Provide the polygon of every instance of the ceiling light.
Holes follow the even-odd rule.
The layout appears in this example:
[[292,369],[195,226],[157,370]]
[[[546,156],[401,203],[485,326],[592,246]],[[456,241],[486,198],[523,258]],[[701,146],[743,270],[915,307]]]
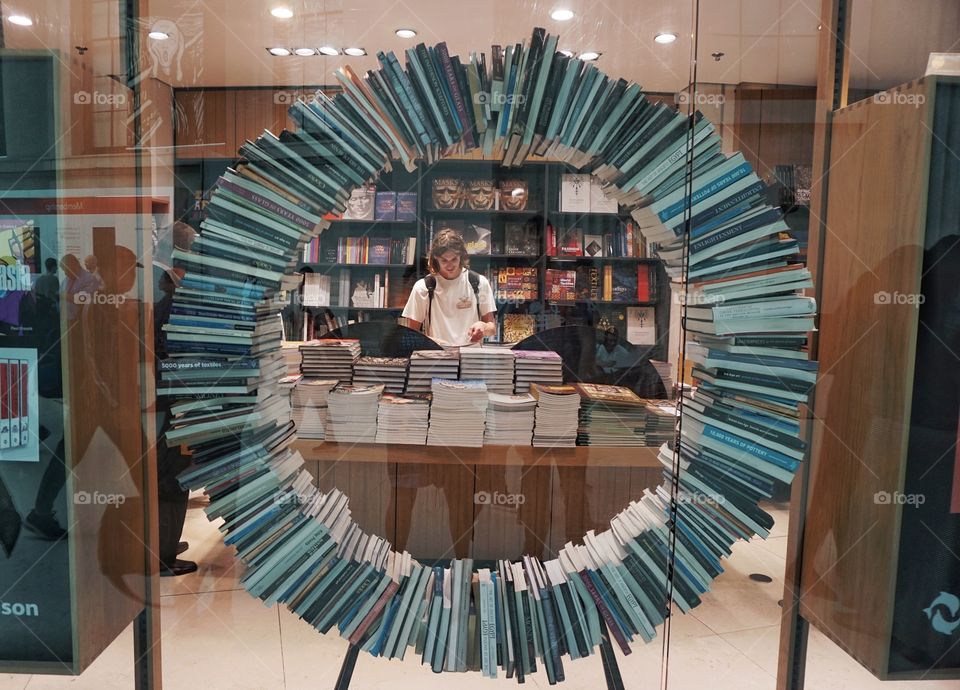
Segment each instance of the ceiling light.
[[316,55],[316,50],[312,48],[298,48],[293,51],[298,56],[312,56]]
[[403,28],[395,30],[396,36],[407,39],[412,38],[416,36],[416,31],[408,28]]
[[678,36],[674,33],[670,32],[662,32],[657,34],[654,38],[655,42],[662,44],[668,44],[674,42]]
[[336,56],[340,54],[339,49],[329,46],[322,46],[317,50],[322,54],[328,56]]
[[33,26],[33,21],[29,17],[22,15],[12,15],[7,18],[13,24],[21,26]]
[[276,7],[271,10],[271,14],[275,17],[281,19],[289,19],[293,17],[293,11],[286,7]]
[[556,9],[551,14],[551,18],[556,21],[567,21],[573,18],[574,14],[572,10],[566,9]]
[[268,49],[271,55],[278,56],[288,56],[292,53],[289,49],[281,47],[274,47]]
[[594,61],[598,59],[601,55],[601,53],[594,51],[585,51],[579,55],[579,58],[584,61]]
[[343,50],[346,55],[357,57],[367,55],[365,49],[356,47],[350,47]]
[[148,33],[148,37],[154,40],[166,40],[170,38],[169,34],[165,32],[159,31],[152,31]]
[[569,50],[562,50],[558,51],[560,54],[570,58],[573,58],[575,54],[573,51]]

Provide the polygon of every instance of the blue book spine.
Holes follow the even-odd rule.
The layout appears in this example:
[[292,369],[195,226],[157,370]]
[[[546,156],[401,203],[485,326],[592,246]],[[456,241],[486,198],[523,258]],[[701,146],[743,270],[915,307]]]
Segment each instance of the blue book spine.
[[691,256],[722,242],[761,227],[774,223],[782,217],[778,209],[771,209],[745,221],[718,231],[692,243],[689,250]]
[[659,212],[658,216],[661,222],[665,221],[683,211],[688,203],[691,207],[735,182],[750,173],[752,169],[749,163],[745,162],[733,170],[711,182],[693,193],[689,199],[684,198]]
[[748,440],[706,423],[704,427],[704,435],[719,441],[733,448],[744,451],[757,458],[769,463],[790,471],[794,471],[798,468],[799,462],[780,453],[756,444]]

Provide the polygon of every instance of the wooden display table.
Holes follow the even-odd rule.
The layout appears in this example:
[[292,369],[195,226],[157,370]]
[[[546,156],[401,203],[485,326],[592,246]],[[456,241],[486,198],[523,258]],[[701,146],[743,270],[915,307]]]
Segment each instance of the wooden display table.
[[327,462],[343,461],[356,462],[441,465],[458,464],[484,466],[505,466],[520,465],[531,468],[538,466],[575,467],[661,468],[657,456],[659,447],[616,447],[582,446],[567,448],[547,448],[528,446],[500,446],[490,445],[477,448],[463,447],[426,446],[403,444],[343,444],[301,439],[295,442],[292,448],[301,452],[305,459]]

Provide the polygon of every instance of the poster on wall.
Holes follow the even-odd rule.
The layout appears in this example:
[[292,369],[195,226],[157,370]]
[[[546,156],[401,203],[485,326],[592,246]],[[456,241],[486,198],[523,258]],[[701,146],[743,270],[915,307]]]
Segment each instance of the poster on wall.
[[39,437],[37,368],[37,350],[26,348],[0,348],[0,462],[39,462]]

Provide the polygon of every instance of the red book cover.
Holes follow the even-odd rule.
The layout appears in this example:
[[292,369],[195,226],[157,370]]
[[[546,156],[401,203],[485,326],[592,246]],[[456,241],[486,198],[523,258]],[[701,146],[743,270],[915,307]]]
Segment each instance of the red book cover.
[[644,264],[639,264],[637,270],[637,302],[647,302],[651,301],[650,286],[650,267]]
[[10,390],[8,378],[8,369],[6,361],[0,362],[0,448],[9,448],[10,444]]
[[10,446],[15,447],[20,445],[20,402],[21,390],[18,360],[11,360],[7,366],[8,370],[8,379],[10,382],[10,401],[9,405],[10,411]]

